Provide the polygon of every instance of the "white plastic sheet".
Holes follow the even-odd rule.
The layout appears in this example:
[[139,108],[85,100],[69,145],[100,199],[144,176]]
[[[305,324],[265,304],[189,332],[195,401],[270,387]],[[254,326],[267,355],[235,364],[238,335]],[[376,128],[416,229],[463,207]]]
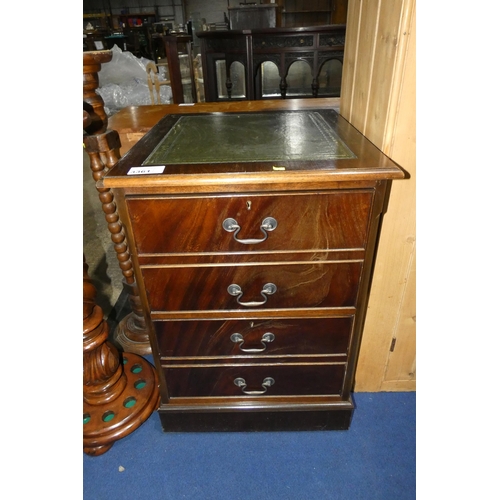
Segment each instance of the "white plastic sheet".
[[[146,65],[150,60],[143,58],[138,58],[128,51],[123,51],[115,44],[112,49],[112,58],[109,62],[102,64],[99,74],[99,88],[95,90],[103,99],[106,114],[110,116],[125,107],[133,105],[147,105],[152,104],[147,79]],[[161,103],[168,104],[172,102],[172,95],[171,86],[160,86],[160,93]]]

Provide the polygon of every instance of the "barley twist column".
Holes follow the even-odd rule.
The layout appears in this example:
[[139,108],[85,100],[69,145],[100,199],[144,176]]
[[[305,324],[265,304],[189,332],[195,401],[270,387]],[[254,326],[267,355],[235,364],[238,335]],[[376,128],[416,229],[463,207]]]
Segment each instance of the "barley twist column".
[[124,277],[124,286],[127,292],[132,312],[121,321],[114,332],[114,339],[124,350],[143,355],[152,353],[138,290],[135,280],[135,276],[126,238],[117,210],[113,194],[109,188],[100,187],[100,181],[109,169],[102,159],[111,167],[118,161],[119,157],[118,149],[120,144],[118,132],[109,129],[106,133],[93,136],[84,136],[84,143],[90,159],[90,166],[105,216],[120,268]]
[[102,98],[95,92],[99,85],[98,73],[101,68],[101,64],[110,61],[112,57],[111,51],[83,52],[84,128],[85,132],[83,140],[86,150],[89,155],[93,176],[108,225],[121,270],[124,277],[124,287],[127,292],[132,312],[121,321],[114,332],[114,340],[126,351],[142,355],[151,353],[149,334],[144,317],[137,286],[135,280],[135,276],[123,228],[119,218],[111,191],[98,186],[99,182],[109,169],[115,165],[120,158],[119,149],[121,145],[118,133],[112,130],[106,130],[107,124],[107,119]]

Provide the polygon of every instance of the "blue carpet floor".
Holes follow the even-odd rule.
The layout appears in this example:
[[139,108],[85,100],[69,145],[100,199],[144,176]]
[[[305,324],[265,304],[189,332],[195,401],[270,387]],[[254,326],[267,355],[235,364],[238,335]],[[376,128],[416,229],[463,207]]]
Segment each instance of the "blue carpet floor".
[[416,499],[416,392],[396,393],[354,393],[355,409],[350,430],[344,431],[250,433],[164,433],[156,412],[140,427],[130,435],[116,442],[108,452],[99,457],[83,456],[83,500],[147,500],[151,499],[236,500],[315,500],[319,499],[352,500],[403,500]]

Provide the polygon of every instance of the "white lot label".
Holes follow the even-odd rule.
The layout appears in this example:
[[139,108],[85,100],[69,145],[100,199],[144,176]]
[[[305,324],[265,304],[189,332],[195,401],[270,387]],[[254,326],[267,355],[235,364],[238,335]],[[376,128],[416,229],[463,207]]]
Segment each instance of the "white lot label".
[[156,174],[163,173],[165,166],[143,166],[141,167],[133,167],[128,171],[127,175],[137,175],[152,174]]

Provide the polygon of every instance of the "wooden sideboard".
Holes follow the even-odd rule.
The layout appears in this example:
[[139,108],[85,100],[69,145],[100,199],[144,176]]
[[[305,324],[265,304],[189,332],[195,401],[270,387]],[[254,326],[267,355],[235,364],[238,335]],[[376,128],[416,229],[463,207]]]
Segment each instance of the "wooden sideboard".
[[228,8],[230,30],[247,29],[273,28],[281,25],[281,8],[276,4],[267,4],[241,5]]
[[266,110],[262,101],[253,101],[239,113],[214,112],[166,115],[106,174],[102,185],[113,190],[120,218],[125,225],[146,320],[152,331],[152,351],[160,379],[161,403],[159,413],[164,431],[289,430],[349,429],[354,407],[351,396],[382,218],[386,209],[392,180],[404,178],[404,172],[332,109]]
[[[297,28],[274,28],[262,29],[196,32],[201,41],[202,61],[206,101],[216,101],[236,99],[232,94],[233,82],[231,76],[231,64],[240,62],[244,68],[245,96],[240,98],[254,100],[263,98],[261,64],[268,62],[274,63],[278,69],[280,94],[282,98],[289,97],[287,78],[291,65],[297,61],[305,61],[310,68],[311,84],[302,97],[317,97],[320,90],[320,72],[325,63],[333,59],[343,63],[345,36],[345,25],[324,26]],[[225,64],[225,83],[228,97],[222,97],[218,90],[217,65],[222,60]],[[340,88],[329,97],[339,97]]]

